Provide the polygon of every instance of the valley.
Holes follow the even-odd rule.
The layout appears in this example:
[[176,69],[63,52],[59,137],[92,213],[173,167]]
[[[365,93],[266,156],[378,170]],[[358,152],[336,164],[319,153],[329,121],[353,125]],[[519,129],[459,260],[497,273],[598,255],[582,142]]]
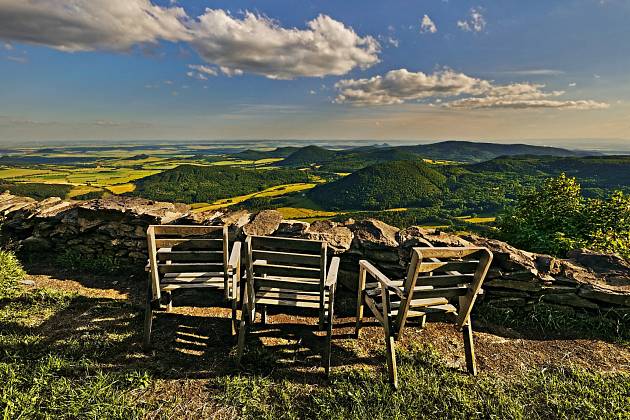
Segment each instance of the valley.
[[0,189],[40,199],[55,196],[74,199],[90,199],[113,195],[130,195],[158,201],[190,203],[194,212],[216,211],[223,208],[256,210],[277,209],[286,218],[310,221],[321,219],[343,220],[352,217],[376,217],[398,227],[416,224],[428,226],[479,228],[492,223],[497,215],[523,191],[538,185],[546,178],[564,173],[578,179],[587,197],[603,197],[615,190],[630,191],[630,156],[607,156],[595,153],[519,144],[512,145],[455,141],[447,141],[431,144],[392,146],[387,144],[364,146],[281,145],[271,142],[156,145],[68,146],[6,150],[0,158]]

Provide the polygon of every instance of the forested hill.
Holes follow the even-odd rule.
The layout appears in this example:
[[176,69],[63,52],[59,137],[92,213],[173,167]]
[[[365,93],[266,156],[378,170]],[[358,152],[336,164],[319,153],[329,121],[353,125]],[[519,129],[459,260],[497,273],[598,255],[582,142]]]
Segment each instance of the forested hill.
[[219,199],[247,194],[275,186],[285,184],[307,182],[309,178],[305,172],[297,170],[285,169],[252,170],[226,166],[210,166],[183,165],[136,181],[136,190],[131,194],[155,200],[187,203],[202,202],[211,202]]
[[337,158],[339,152],[312,145],[301,148],[288,155],[280,164],[283,166],[307,166],[313,164],[328,162]]
[[[336,151],[317,146],[309,146],[297,149],[287,156],[279,165],[291,167],[302,167],[317,165],[323,170],[337,172],[350,172],[374,164],[394,160],[408,160],[423,159],[453,161],[467,163],[483,162],[501,156],[514,156],[523,155],[569,157],[592,155],[595,153],[580,151],[573,151],[561,148],[515,144],[482,143],[463,141],[446,141],[432,144],[407,146],[393,146],[381,147],[375,146],[361,147]],[[254,153],[260,158],[267,157],[279,157],[277,151],[259,152]]]
[[257,160],[269,158],[284,158],[288,156],[294,152],[300,149],[299,147],[287,146],[285,147],[278,147],[272,150],[258,150],[248,149],[233,155],[236,159],[253,160]]
[[597,154],[593,152],[577,151],[554,147],[529,145],[525,144],[506,144],[465,141],[446,141],[424,145],[404,146],[399,146],[396,148],[421,155],[425,158],[431,159],[461,161],[462,162],[480,162],[502,156],[535,155],[554,156],[585,156]]
[[479,173],[495,172],[500,173],[514,173],[522,175],[535,175],[556,176],[564,172],[569,176],[576,177],[584,186],[608,189],[613,188],[630,188],[630,156],[598,156],[574,157],[526,156],[504,156],[489,161],[467,166],[468,170]]
[[379,209],[430,205],[436,197],[440,195],[446,183],[446,177],[426,164],[419,161],[410,161],[393,161],[369,166],[331,183],[321,185],[312,190],[310,195],[315,201],[332,209]]

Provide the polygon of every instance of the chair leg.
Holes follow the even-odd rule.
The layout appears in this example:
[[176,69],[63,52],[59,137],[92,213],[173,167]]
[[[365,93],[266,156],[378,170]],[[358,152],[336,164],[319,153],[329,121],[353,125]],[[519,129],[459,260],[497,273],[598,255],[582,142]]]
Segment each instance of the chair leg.
[[240,322],[238,337],[237,359],[236,360],[237,366],[241,367],[241,360],[243,355],[244,349],[245,338],[247,331],[247,324],[248,310],[247,305],[243,305],[242,314]]
[[231,333],[232,337],[234,337],[238,334],[239,324],[237,314],[237,309],[238,303],[236,299],[232,299],[232,307],[231,328]]
[[477,374],[477,370],[474,350],[474,346],[472,328],[470,322],[463,326],[463,335],[465,352],[466,362],[467,368],[470,374],[475,375]]
[[151,346],[151,338],[153,318],[153,314],[152,301],[153,297],[152,295],[151,284],[149,283],[147,290],[147,297],[145,306],[144,323],[143,345],[143,349],[146,351],[150,350]]
[[261,315],[261,321],[262,325],[266,325],[267,323],[267,309],[266,305],[261,305],[260,311]]
[[[331,357],[331,346],[333,327],[334,305],[334,301],[329,302],[329,313],[327,325],[326,336],[326,340],[324,353],[324,357],[323,364],[324,362],[325,374],[327,378],[330,373]],[[333,297],[334,300],[334,294]]]
[[170,292],[164,292],[164,295],[166,303],[166,312],[171,312],[172,310],[172,293]]
[[398,389],[397,370],[396,359],[394,343],[395,343],[394,338],[386,332],[385,341],[386,342],[387,360],[389,380],[395,389]]
[[357,309],[355,331],[355,338],[358,338],[359,336],[360,329],[362,325],[363,314],[364,310],[364,293],[366,277],[366,272],[361,269],[359,276],[359,280],[357,296]]

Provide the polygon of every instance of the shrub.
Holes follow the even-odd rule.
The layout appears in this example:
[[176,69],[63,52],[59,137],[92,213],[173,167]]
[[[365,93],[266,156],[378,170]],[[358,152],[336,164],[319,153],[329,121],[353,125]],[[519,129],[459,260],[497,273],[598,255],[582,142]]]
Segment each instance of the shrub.
[[2,250],[0,250],[0,298],[16,295],[19,288],[18,282],[23,279],[26,274],[21,264],[13,252]]
[[541,187],[526,192],[518,197],[514,206],[508,209],[498,220],[500,237],[516,246],[528,249],[532,251],[562,256],[572,249],[583,247],[605,252],[614,252],[630,258],[630,197],[618,191],[605,198],[583,198],[580,186],[575,179],[562,174],[558,177],[547,179]]

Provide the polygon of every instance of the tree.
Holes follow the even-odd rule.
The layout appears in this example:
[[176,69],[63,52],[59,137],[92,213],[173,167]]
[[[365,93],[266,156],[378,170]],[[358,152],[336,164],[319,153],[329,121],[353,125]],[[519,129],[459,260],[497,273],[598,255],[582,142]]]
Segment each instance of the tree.
[[564,255],[572,249],[583,247],[606,252],[615,252],[630,258],[630,198],[619,191],[606,198],[589,199],[582,197],[580,185],[575,180],[562,173],[559,177],[547,179],[540,188],[527,191],[518,197],[514,206],[507,209],[497,222],[501,237],[514,245],[536,252]]

